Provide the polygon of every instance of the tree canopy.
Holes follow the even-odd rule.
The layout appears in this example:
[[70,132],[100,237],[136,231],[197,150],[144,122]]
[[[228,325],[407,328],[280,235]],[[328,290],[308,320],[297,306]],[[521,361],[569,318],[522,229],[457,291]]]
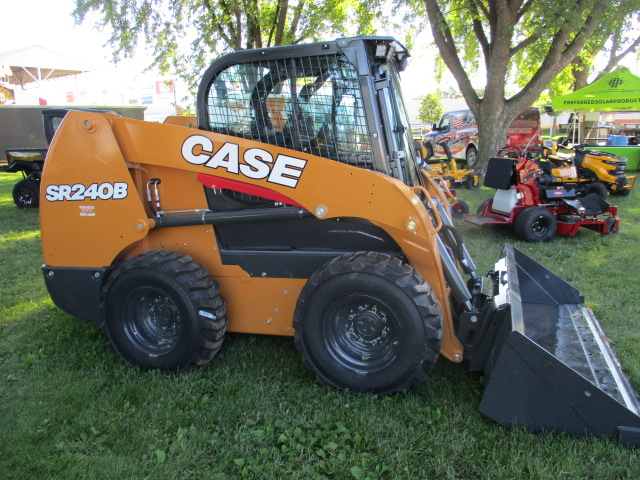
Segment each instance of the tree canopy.
[[[503,145],[509,123],[523,110],[532,104],[555,77],[573,62],[589,42],[600,36],[607,38],[612,32],[610,11],[616,11],[619,19],[628,19],[638,13],[637,0],[613,0],[609,3],[598,0],[557,0],[553,2],[536,0],[410,0],[415,12],[428,15],[433,36],[443,61],[456,80],[465,100],[477,119],[480,138],[479,169],[482,175],[489,157]],[[481,70],[485,71],[484,95],[480,97],[472,85],[471,74]],[[513,70],[522,89],[507,99],[506,90],[510,74]]]
[[[583,48],[571,62],[548,86],[548,92],[551,97],[564,94],[571,90],[575,90],[585,87],[588,83],[588,79],[593,73],[597,75],[591,79],[595,81],[613,70],[624,57],[637,52],[637,48],[640,43],[640,32],[637,27],[640,21],[640,0],[627,0],[624,4],[626,8],[606,8],[599,26],[585,44]],[[526,56],[522,55],[517,57],[514,69],[518,73],[517,80],[520,85],[525,85],[536,64],[536,56],[544,53],[545,43],[541,42],[537,45],[532,45],[531,51],[536,54]]]
[[419,98],[420,103],[418,113],[418,120],[424,124],[437,123],[443,113],[444,114],[439,94],[429,93]]
[[192,83],[216,56],[229,51],[291,44],[322,39],[328,35],[370,34],[380,0],[367,1],[362,0],[107,0],[76,0],[76,7],[73,14],[77,22],[95,21],[98,28],[110,31],[109,45],[113,48],[114,60],[133,56],[139,43],[146,44],[154,56],[153,65],[163,72],[173,72]]

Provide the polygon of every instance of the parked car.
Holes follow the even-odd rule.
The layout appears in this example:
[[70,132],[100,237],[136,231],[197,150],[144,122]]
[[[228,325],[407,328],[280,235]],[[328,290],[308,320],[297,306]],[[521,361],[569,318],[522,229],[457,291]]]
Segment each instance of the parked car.
[[[433,125],[432,131],[426,134],[422,140],[427,156],[444,156],[445,152],[439,142],[446,137],[450,138],[448,144],[453,158],[465,160],[469,168],[473,167],[477,160],[477,154],[479,146],[478,127],[474,116],[471,110],[458,110],[444,113],[439,122]],[[525,153],[538,151],[541,143],[540,114],[537,108],[528,108],[513,120],[508,130],[504,145],[516,146]]]

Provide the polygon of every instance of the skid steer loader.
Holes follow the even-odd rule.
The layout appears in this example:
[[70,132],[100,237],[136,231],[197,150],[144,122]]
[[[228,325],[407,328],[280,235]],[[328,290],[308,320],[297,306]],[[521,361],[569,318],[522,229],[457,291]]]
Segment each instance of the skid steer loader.
[[128,363],[143,368],[180,369],[209,362],[220,348],[226,331],[293,336],[304,362],[322,383],[355,392],[387,394],[408,389],[424,379],[440,355],[454,362],[467,361],[472,371],[483,371],[486,385],[480,411],[508,427],[613,437],[627,445],[640,445],[639,402],[610,345],[577,290],[507,244],[494,269],[481,278],[451,221],[442,189],[416,166],[408,120],[401,95],[399,74],[406,66],[409,52],[391,37],[366,37],[232,53],[217,60],[204,74],[197,98],[197,129],[178,117],[173,124],[157,124],[90,112],[68,112],[49,150],[42,180],[41,222],[44,278],[52,299],[60,308],[103,329],[113,349]]

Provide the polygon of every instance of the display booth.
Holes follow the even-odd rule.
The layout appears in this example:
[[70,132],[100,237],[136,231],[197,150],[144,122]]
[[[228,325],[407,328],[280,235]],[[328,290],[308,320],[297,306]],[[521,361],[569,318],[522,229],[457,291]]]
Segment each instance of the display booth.
[[[561,112],[570,113],[568,124],[553,125],[552,137],[556,132],[566,144],[580,144],[585,143],[598,150],[613,153],[628,159],[627,168],[631,170],[638,170],[640,166],[640,98],[640,78],[632,74],[625,66],[620,68],[583,88],[565,95],[552,99],[552,108],[556,114]],[[632,112],[638,112],[636,118],[628,114]],[[612,115],[618,112],[622,115]]]

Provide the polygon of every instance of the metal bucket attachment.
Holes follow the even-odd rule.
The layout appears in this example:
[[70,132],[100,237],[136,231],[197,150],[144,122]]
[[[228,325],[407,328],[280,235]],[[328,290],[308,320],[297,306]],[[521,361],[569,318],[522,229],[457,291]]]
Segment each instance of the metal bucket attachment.
[[480,405],[480,411],[506,427],[518,426],[534,432],[562,431],[572,435],[590,435],[611,437],[628,446],[640,447],[640,402],[592,311],[584,306],[583,299],[575,288],[511,246],[506,245],[502,257],[496,265],[498,293],[483,310],[480,329],[474,333],[470,369],[485,372],[485,392]]

